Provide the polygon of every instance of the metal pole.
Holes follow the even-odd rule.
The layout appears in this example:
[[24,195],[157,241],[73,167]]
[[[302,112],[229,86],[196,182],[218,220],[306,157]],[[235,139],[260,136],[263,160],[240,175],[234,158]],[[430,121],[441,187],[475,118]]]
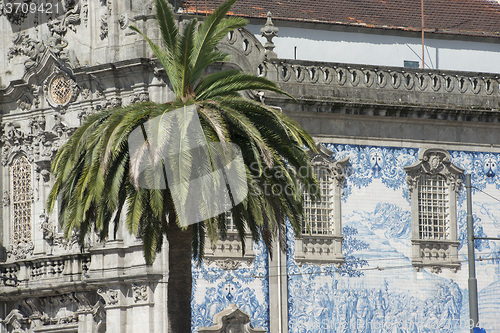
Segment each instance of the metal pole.
[[421,29],[422,47],[422,69],[425,69],[425,60],[424,45],[424,0],[421,0],[421,25],[422,31]]
[[475,265],[474,233],[473,225],[472,206],[471,181],[471,175],[466,173],[467,218],[467,230],[468,252],[468,263],[469,277],[468,281],[469,303],[469,307],[471,332],[473,332],[472,327],[477,327],[479,322],[478,305],[477,283]]

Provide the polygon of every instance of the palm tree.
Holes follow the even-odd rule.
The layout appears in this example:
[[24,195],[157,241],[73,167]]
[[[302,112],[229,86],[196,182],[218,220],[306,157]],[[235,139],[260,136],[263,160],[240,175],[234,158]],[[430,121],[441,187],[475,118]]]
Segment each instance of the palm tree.
[[[172,102],[164,104],[147,102],[114,109],[107,109],[89,116],[58,152],[52,164],[55,181],[47,202],[48,211],[53,211],[57,200],[59,207],[59,222],[68,238],[75,231],[82,247],[88,233],[94,231],[103,239],[108,235],[110,226],[116,231],[123,210],[128,231],[142,240],[146,263],[151,264],[160,248],[165,234],[168,241],[169,261],[168,294],[168,333],[185,333],[191,331],[191,263],[193,258],[201,262],[206,235],[213,242],[226,235],[227,228],[224,214],[184,227],[180,226],[173,201],[171,188],[140,188],[133,170],[133,160],[128,149],[127,138],[133,130],[144,126],[149,120],[189,105],[195,105],[206,142],[231,143],[239,146],[245,165],[244,178],[248,186],[248,194],[242,202],[232,207],[233,222],[243,243],[246,230],[250,232],[254,241],[263,240],[270,251],[272,239],[277,238],[285,246],[285,221],[289,221],[297,235],[301,231],[303,219],[303,189],[313,196],[317,195],[317,184],[305,148],[317,151],[312,138],[296,123],[275,109],[242,97],[240,92],[255,89],[283,93],[275,84],[264,78],[230,69],[205,76],[205,71],[212,63],[228,61],[228,55],[217,50],[216,46],[229,32],[246,24],[245,19],[225,16],[236,0],[227,0],[199,25],[195,18],[185,23],[180,32],[166,0],[156,0],[156,12],[163,46],[157,45],[135,27],[130,27],[144,36],[164,68],[176,97]],[[194,170],[185,162],[182,177],[189,177]]]

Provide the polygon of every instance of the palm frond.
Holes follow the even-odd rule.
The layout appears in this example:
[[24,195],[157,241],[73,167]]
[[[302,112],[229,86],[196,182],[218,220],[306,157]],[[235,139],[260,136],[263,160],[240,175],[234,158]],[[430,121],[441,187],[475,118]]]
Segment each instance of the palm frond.
[[180,85],[179,89],[181,93],[181,96],[189,96],[191,93],[190,88],[191,90],[191,70],[192,72],[191,59],[192,55],[194,46],[194,35],[197,24],[197,19],[192,19],[185,25],[182,33],[180,37],[181,38],[179,48],[179,55],[178,55],[181,74],[181,78]]
[[236,1],[237,0],[229,0],[222,3],[215,11],[204,20],[200,26],[196,35],[195,45],[192,55],[192,75],[190,84],[193,85],[198,81],[201,75],[206,68],[222,57],[226,57],[222,54],[216,52],[215,49],[220,40],[231,31],[244,26],[247,21],[241,18],[232,17],[232,18],[225,18],[227,14]]
[[197,100],[204,100],[211,99],[222,96],[233,95],[237,92],[248,90],[266,90],[275,92],[280,94],[289,95],[278,88],[276,84],[266,78],[244,73],[235,73],[234,70],[221,72],[226,75],[219,74],[215,75],[209,75],[202,80],[198,86],[196,92]]
[[176,48],[178,43],[177,39],[178,35],[178,31],[173,13],[170,9],[169,5],[167,0],[155,0],[157,20],[160,30],[164,44],[166,49],[170,50],[172,54]]

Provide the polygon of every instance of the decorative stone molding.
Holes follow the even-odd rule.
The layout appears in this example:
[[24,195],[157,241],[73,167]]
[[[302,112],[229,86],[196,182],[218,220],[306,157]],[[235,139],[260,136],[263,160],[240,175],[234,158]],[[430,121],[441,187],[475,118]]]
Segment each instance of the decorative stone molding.
[[10,192],[8,191],[4,191],[3,196],[3,206],[6,207],[10,205]]
[[110,0],[101,0],[101,7],[105,7],[100,11],[103,12],[100,18],[100,39],[103,40],[107,37],[108,37],[109,29],[109,19],[111,15],[112,1]]
[[136,103],[139,102],[146,102],[150,100],[148,92],[138,92],[131,96],[130,100],[130,104]]
[[302,235],[296,239],[295,250],[295,259],[299,265],[305,264],[335,264],[339,267],[344,261],[344,257],[342,253],[342,245],[343,237],[323,235]]
[[75,101],[78,95],[79,91],[78,85],[73,79],[69,77],[67,73],[56,67],[55,67],[52,72],[44,82],[43,87],[45,97],[47,101],[53,108],[62,113],[63,113],[68,104]]
[[238,264],[235,262],[244,262],[251,263],[254,259],[253,242],[250,235],[245,236],[245,255],[242,257],[242,244],[238,233],[233,231],[228,231],[225,239],[218,239],[214,245],[207,239],[205,250],[205,258],[208,262],[215,261],[219,267],[233,267]]
[[119,16],[121,17],[118,20],[118,24],[119,22],[120,29],[124,30],[128,28],[132,21],[133,23],[134,19],[130,18],[128,14],[126,13]]
[[6,264],[0,265],[0,286],[12,287],[16,287],[19,283],[19,274],[20,268],[19,264],[15,263],[11,263],[13,264]]
[[15,260],[19,260],[26,259],[27,257],[32,255],[34,250],[34,246],[33,242],[17,242],[19,243],[14,243],[9,245],[7,248],[7,254],[8,258],[12,258]]
[[16,102],[18,106],[18,110],[22,112],[33,110],[39,107],[40,103],[40,92],[41,88],[39,86],[33,85],[29,85],[23,95],[19,98]]
[[54,246],[62,248],[66,250],[70,248],[78,242],[78,236],[75,234],[72,235],[70,239],[68,239],[61,234],[57,232],[57,227],[48,221],[49,219],[44,210],[39,216],[39,220],[40,228],[43,233],[43,238],[50,246]]
[[107,291],[102,288],[97,289],[97,294],[101,296],[105,302],[106,306],[112,305],[116,305],[118,303],[119,299],[119,292],[118,290],[108,289]]
[[14,302],[22,312],[21,314],[30,324],[30,328],[29,332],[42,332],[55,330],[58,332],[72,332],[78,330],[79,314],[91,314],[95,319],[99,320],[102,316],[99,312],[100,304],[94,292],[82,291],[74,291],[72,292],[63,292],[53,295],[38,297],[28,297]]
[[[462,183],[461,176],[464,170],[451,163],[451,157],[447,150],[438,148],[420,149],[417,162],[404,168],[407,173],[407,181],[411,203],[412,239],[412,262],[418,271],[425,267],[430,268],[431,272],[439,273],[443,267],[455,271],[459,270],[460,264],[458,257],[457,218],[457,198],[459,189]],[[445,210],[438,216],[432,216],[422,215],[420,205],[430,205],[426,200],[427,193],[425,187],[430,180],[432,182],[436,199],[432,201],[433,206],[438,196]]]
[[132,284],[132,292],[134,303],[143,302],[147,302],[148,300],[148,286],[146,285],[140,285]]
[[41,41],[36,40],[30,37],[24,32],[20,32],[15,34],[12,40],[13,46],[10,47],[6,57],[10,60],[17,56],[23,55],[29,57],[24,63],[26,71],[27,70],[36,65],[40,60],[42,56],[46,49],[45,44]]
[[273,51],[275,47],[274,43],[273,43],[272,39],[278,35],[279,28],[275,27],[272,21],[272,16],[271,12],[267,12],[267,20],[264,27],[260,29],[262,37],[266,38],[266,42],[264,46],[265,50],[265,56],[269,59],[278,57],[277,56],[277,54]]
[[[224,270],[235,270],[241,267],[242,261],[240,260],[236,260],[228,258],[224,259],[214,260],[215,264],[220,268]],[[251,264],[251,259],[247,260],[247,264]]]
[[314,155],[310,152],[311,164],[316,171],[321,172],[326,172],[333,184],[326,184],[330,187],[329,191],[332,192],[327,198],[330,202],[333,213],[332,229],[327,233],[320,234],[315,233],[313,229],[311,234],[308,233],[307,228],[304,228],[302,235],[296,236],[295,259],[299,265],[304,263],[325,264],[330,264],[334,263],[340,266],[344,261],[344,257],[342,253],[342,244],[343,238],[342,234],[341,207],[341,202],[342,190],[345,179],[345,168],[349,162],[349,158],[347,157],[337,161],[334,158],[334,153],[321,144],[317,145],[319,153]]
[[86,118],[92,114],[93,114],[97,111],[92,107],[89,107],[82,110],[78,113],[78,117],[80,120],[80,125],[82,125]]
[[214,326],[199,329],[199,333],[223,333],[227,332],[236,333],[265,333],[267,330],[260,328],[252,328],[250,324],[250,319],[249,315],[240,310],[236,304],[231,304],[224,310],[214,315]]
[[[66,63],[72,63],[73,67],[79,63],[75,56],[73,60],[67,52],[68,41],[64,38],[68,29],[76,32],[76,28],[80,23],[80,1],[70,0],[65,2],[65,12],[61,19],[48,19],[47,25],[51,36],[45,41],[35,39],[29,36],[24,32],[17,33],[13,38],[13,46],[10,47],[7,55],[9,60],[17,56],[22,55],[29,57],[24,63],[26,71],[39,64],[45,52],[50,52],[57,58]],[[23,10],[18,10],[16,15],[22,15]],[[24,18],[19,17],[14,20],[21,22]]]
[[18,309],[13,309],[1,322],[3,327],[7,332],[18,333],[28,332],[29,326],[30,328],[30,323],[29,319],[24,316]]
[[[44,283],[48,280],[53,280],[57,279],[63,282],[74,282],[83,280],[87,275],[90,262],[90,256],[86,254],[82,255],[51,256],[37,259],[25,260],[27,256],[15,260],[23,259],[22,263],[10,263],[0,264],[0,284],[6,286],[17,286],[22,279],[28,288],[33,284]],[[18,276],[23,271],[23,277]]]
[[412,240],[412,246],[418,247],[420,251],[420,260],[414,260],[414,264],[418,272],[424,267],[429,267],[432,273],[440,273],[444,267],[456,272],[461,267],[457,257],[458,253],[458,242],[448,241],[443,241],[439,242],[424,240]]

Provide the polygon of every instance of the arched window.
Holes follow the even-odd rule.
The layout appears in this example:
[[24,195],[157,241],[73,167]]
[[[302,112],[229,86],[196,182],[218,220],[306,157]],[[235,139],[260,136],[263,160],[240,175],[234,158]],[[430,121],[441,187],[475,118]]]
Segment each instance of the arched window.
[[27,243],[32,241],[32,228],[31,224],[32,214],[32,167],[27,157],[23,155],[18,155],[13,161],[11,167],[11,177],[12,199],[11,205],[13,226],[12,239],[13,243]]

